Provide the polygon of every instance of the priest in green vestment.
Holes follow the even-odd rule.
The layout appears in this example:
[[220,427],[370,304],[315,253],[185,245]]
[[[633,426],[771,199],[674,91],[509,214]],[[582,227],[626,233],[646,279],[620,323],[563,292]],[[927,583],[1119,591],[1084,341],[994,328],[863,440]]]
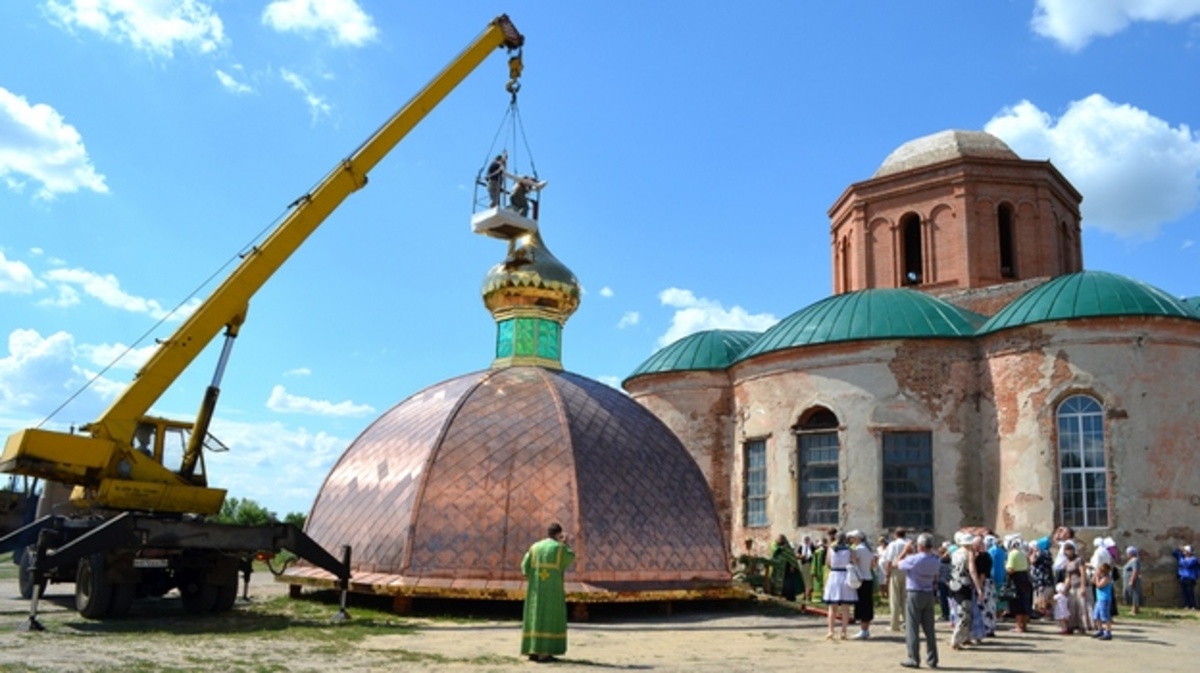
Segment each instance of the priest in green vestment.
[[521,653],[536,661],[551,661],[554,655],[565,654],[567,625],[564,580],[565,569],[573,562],[575,555],[568,542],[560,524],[554,523],[549,526],[548,537],[533,544],[522,560],[522,571],[528,582],[525,600]]

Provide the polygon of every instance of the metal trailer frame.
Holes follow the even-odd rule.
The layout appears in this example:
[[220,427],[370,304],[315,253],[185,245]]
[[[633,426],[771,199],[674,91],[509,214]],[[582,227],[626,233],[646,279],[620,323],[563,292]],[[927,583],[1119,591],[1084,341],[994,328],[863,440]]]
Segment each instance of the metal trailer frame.
[[293,524],[278,523],[254,526],[231,525],[187,519],[164,519],[161,515],[125,512],[111,518],[90,518],[49,515],[0,538],[0,552],[12,551],[21,568],[23,587],[30,587],[30,615],[20,630],[33,631],[45,630],[37,618],[38,603],[48,581],[76,581],[76,607],[85,618],[122,617],[139,594],[161,594],[178,587],[188,612],[222,612],[232,607],[237,594],[239,571],[247,582],[254,553],[287,550],[334,575],[341,594],[339,608],[332,619],[337,623],[350,619],[346,607],[350,576],[351,547],[343,546],[340,561]]

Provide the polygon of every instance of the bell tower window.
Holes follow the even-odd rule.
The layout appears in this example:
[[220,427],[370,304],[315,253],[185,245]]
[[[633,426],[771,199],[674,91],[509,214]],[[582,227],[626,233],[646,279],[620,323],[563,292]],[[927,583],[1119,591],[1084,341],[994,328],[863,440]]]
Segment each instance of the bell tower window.
[[910,212],[901,219],[900,229],[903,255],[902,264],[902,285],[918,285],[922,284],[923,262],[923,251],[921,225],[919,215]]
[[1007,204],[1001,204],[997,210],[998,224],[1000,265],[1000,274],[1002,278],[1016,278],[1015,257],[1013,213],[1012,207]]

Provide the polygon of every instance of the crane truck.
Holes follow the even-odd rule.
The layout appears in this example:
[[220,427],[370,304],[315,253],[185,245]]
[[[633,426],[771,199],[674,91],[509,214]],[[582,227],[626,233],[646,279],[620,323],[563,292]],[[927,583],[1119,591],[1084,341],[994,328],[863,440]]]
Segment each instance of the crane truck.
[[[247,251],[236,268],[158,348],[101,416],[75,433],[37,427],[21,430],[9,437],[0,456],[0,472],[44,480],[43,511],[54,501],[53,491],[70,492],[69,503],[0,538],[0,553],[12,551],[20,566],[21,593],[31,600],[30,618],[23,628],[40,631],[36,604],[49,581],[74,581],[76,610],[87,619],[123,617],[137,597],[178,591],[186,611],[193,613],[223,612],[236,602],[239,576],[255,553],[287,550],[337,576],[342,594],[338,616],[345,618],[345,601],[350,579],[350,549],[344,546],[338,559],[293,525],[231,526],[205,520],[220,511],[227,491],[209,485],[204,466],[204,451],[224,448],[209,433],[231,347],[246,318],[249,300],[329,215],[351,194],[365,186],[368,174],[430,111],[494,51],[504,47],[509,55],[509,93],[518,91],[524,38],[505,14],[500,16],[367,140],[292,205],[283,219],[260,244]],[[151,407],[222,329],[225,336],[213,376],[193,420],[176,420],[150,415]]]

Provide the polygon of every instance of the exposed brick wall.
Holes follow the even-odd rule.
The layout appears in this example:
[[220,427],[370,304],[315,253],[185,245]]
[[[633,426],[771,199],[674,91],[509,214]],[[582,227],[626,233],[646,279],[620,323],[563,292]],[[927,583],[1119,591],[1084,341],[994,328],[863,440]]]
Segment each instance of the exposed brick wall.
[[726,372],[679,372],[640,377],[626,383],[626,388],[632,398],[647,408],[665,423],[680,439],[698,465],[710,485],[719,516],[727,536],[730,530],[733,507],[731,492],[734,477],[733,462],[735,454],[732,439],[732,390]]

